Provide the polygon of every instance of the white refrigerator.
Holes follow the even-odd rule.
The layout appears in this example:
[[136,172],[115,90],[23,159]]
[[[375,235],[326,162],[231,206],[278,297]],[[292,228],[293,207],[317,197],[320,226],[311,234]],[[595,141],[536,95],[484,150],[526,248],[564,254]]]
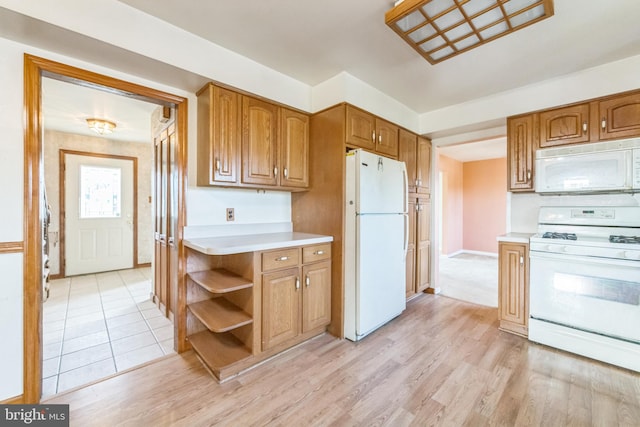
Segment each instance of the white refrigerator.
[[408,241],[408,186],[405,164],[400,162],[358,149],[346,153],[345,243],[344,334],[347,339],[357,341],[399,315],[405,310],[406,253]]

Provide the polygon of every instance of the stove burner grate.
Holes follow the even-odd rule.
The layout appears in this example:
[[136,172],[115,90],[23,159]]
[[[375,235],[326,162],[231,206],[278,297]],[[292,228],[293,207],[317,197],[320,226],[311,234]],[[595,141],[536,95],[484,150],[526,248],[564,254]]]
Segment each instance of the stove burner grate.
[[544,238],[558,239],[569,240],[577,240],[577,238],[576,234],[572,233],[566,233],[550,232],[546,232],[541,236]]
[[608,240],[612,243],[623,243],[636,244],[640,244],[640,236],[633,236],[615,235],[611,235]]

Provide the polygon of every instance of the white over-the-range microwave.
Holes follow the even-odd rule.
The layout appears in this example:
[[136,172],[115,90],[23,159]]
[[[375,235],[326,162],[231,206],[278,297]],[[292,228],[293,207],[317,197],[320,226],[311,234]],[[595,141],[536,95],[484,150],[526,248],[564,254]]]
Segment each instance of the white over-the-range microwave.
[[561,194],[566,193],[603,193],[626,192],[640,192],[640,138],[629,139],[553,148],[540,149],[536,151],[534,188],[537,193]]

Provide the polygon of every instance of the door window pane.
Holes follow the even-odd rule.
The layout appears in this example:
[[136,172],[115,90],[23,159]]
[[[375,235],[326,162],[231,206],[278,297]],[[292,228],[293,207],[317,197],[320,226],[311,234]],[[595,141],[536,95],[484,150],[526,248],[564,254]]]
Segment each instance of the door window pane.
[[81,165],[80,170],[80,218],[116,218],[121,216],[121,178],[122,170],[118,168],[102,167]]

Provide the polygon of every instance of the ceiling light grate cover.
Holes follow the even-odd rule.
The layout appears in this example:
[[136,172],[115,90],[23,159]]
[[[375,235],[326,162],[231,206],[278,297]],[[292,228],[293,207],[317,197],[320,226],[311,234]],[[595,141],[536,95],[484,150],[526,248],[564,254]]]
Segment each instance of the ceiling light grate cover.
[[404,0],[397,3],[385,16],[385,22],[390,27],[429,62],[435,64],[554,15],[553,0]]

